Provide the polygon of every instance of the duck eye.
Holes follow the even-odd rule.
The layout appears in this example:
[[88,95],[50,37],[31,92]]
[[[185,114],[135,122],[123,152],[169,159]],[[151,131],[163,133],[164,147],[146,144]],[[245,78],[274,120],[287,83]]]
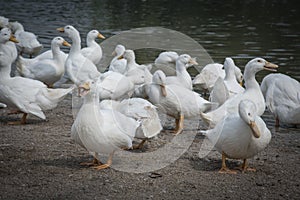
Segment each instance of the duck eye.
[[248,113],[248,117],[249,116],[252,114]]
[[256,60],[260,63],[263,61],[260,60]]

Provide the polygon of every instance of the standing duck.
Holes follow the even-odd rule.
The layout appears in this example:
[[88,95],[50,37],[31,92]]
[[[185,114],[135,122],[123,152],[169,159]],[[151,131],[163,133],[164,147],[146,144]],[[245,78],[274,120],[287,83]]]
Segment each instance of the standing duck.
[[5,103],[8,108],[15,109],[19,113],[24,113],[21,121],[17,122],[13,122],[10,124],[25,124],[26,120],[27,114],[32,114],[44,120],[46,117],[43,112],[43,110],[47,110],[55,108],[58,104],[67,94],[73,90],[73,86],[67,89],[48,89],[46,85],[39,81],[17,76],[17,77],[10,77],[11,67],[11,60],[2,52],[0,52],[0,102]]
[[[80,95],[84,97],[84,102],[78,113],[74,122],[71,130],[72,136],[80,145],[84,146],[87,150],[95,155],[100,154],[107,154],[110,156],[105,164],[101,164],[97,166],[93,167],[98,170],[108,168],[112,163],[112,159],[114,152],[120,149],[125,149],[132,148],[132,141],[135,134],[137,128],[140,124],[133,119],[126,116],[114,110],[108,109],[100,109],[99,102],[99,93],[97,90],[97,84],[92,81],[89,81],[79,86],[80,90]],[[94,160],[99,160],[96,156]]]
[[243,159],[243,163],[241,167],[242,171],[249,170],[253,170],[247,167],[247,159],[253,157],[266,148],[269,143],[271,139],[271,134],[265,123],[258,114],[256,108],[255,103],[249,100],[245,99],[239,102],[238,108],[238,112],[229,114],[224,118],[212,129],[206,131],[202,131],[212,143],[218,152],[222,153],[222,167],[218,173],[236,173],[236,171],[233,171],[227,168],[226,163],[226,157],[234,159]]

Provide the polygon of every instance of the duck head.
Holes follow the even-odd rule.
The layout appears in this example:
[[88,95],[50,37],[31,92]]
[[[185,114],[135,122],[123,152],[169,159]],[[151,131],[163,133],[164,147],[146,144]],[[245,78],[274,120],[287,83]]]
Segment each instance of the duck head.
[[273,72],[277,71],[278,65],[271,63],[262,58],[255,58],[251,60],[250,60],[245,67],[245,70],[250,70],[255,73],[260,71],[263,70],[273,71]]
[[135,54],[133,50],[130,50],[128,49],[124,51],[123,55],[122,55],[117,59],[123,59],[123,58],[127,60],[127,61],[131,61],[135,60]]
[[120,44],[119,44],[114,48],[116,49],[112,52],[112,56],[119,56],[119,57],[124,54],[125,50],[126,50],[124,46]]
[[66,33],[68,37],[72,38],[73,35],[75,35],[79,36],[79,33],[76,28],[75,28],[71,25],[66,25],[65,27],[57,28],[58,31],[64,33]]
[[98,32],[100,31],[95,30],[91,30],[87,35],[87,37],[92,39],[95,40],[96,38],[105,39],[105,37],[100,33]]
[[80,97],[84,97],[86,101],[93,101],[91,100],[95,99],[99,100],[99,95],[98,86],[97,82],[92,80],[89,80],[85,82],[84,83],[79,85],[78,88],[78,92]]
[[2,30],[1,28],[0,35],[0,43],[6,43],[7,41],[11,41],[17,43],[18,43],[18,41],[13,34],[12,34],[10,29],[8,28],[3,28]]
[[54,45],[63,46],[61,45],[71,47],[71,44],[70,44],[61,37],[57,37],[53,38],[53,39],[51,43],[53,45]]
[[181,55],[177,58],[176,63],[182,63],[187,68],[194,65],[198,65],[197,61],[196,63],[196,58],[191,58],[191,56],[187,54],[183,54]]
[[256,109],[256,107],[254,103],[250,100],[242,100],[239,104],[239,113],[240,117],[244,120],[246,124],[248,124],[251,130],[253,135],[255,138],[259,138],[261,134],[259,128],[258,128],[255,120],[257,116]]

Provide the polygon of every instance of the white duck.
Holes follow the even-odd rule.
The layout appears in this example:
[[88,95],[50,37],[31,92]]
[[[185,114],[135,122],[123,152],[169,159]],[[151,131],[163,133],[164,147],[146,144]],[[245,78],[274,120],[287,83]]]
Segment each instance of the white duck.
[[110,154],[108,160],[106,164],[101,164],[93,168],[98,169],[98,170],[108,168],[112,163],[112,157],[115,151],[121,149],[128,148],[132,148],[132,141],[135,134],[136,129],[140,124],[133,119],[126,116],[116,111],[108,109],[100,109],[99,102],[99,97],[97,89],[97,84],[89,81],[80,86],[80,94],[84,96],[84,102],[78,113],[71,130],[72,136],[79,144],[84,146],[89,152],[106,154]]
[[287,124],[292,125],[296,125],[300,124],[300,83],[296,80],[286,75],[278,73],[279,74],[270,74],[266,76],[263,80],[261,84],[261,89],[266,101],[266,106],[275,117],[276,123],[275,121],[275,126],[279,126],[279,123]]
[[152,76],[147,66],[145,65],[141,65],[136,63],[135,56],[135,54],[133,50],[125,50],[124,54],[120,57],[118,58],[121,59],[123,58],[127,60],[127,63],[125,75],[137,86],[141,86],[142,84],[151,82]]
[[176,61],[176,76],[167,76],[166,79],[166,84],[175,84],[191,90],[193,89],[192,80],[190,75],[187,71],[187,67],[189,67],[193,65],[198,65],[198,64],[195,59],[191,58],[188,54],[183,54],[179,56]]
[[66,34],[72,41],[72,45],[69,53],[65,63],[65,68],[67,76],[62,76],[67,80],[67,77],[74,83],[77,85],[79,85],[87,80],[95,80],[99,78],[100,74],[93,62],[83,56],[80,50],[81,48],[81,40],[79,32],[72,26],[71,25],[67,25],[63,28],[59,28],[57,29],[58,31],[66,33]]
[[48,89],[46,85],[39,81],[25,78],[21,77],[10,77],[11,66],[11,62],[6,56],[3,52],[0,52],[0,101],[6,104],[10,108],[15,109],[24,114],[20,122],[12,123],[13,124],[22,124],[26,123],[26,118],[27,114],[32,114],[42,119],[46,118],[43,112],[43,110],[51,109],[56,107],[59,102],[71,91],[72,91],[73,87],[66,89]]
[[117,72],[123,74],[125,74],[126,70],[127,62],[127,60],[123,58],[121,59],[117,59],[120,57],[124,54],[125,48],[123,45],[119,44],[115,47],[115,48],[112,54],[114,57],[111,62],[109,67],[109,71],[112,71]]
[[[229,58],[225,58],[224,65],[223,64],[225,71],[225,77],[223,81],[223,79],[219,77],[220,81],[218,80],[216,81],[212,90],[210,94],[210,100],[217,99],[222,99],[222,97],[225,97],[223,101],[218,103],[221,105],[229,98],[237,94],[243,93],[245,89],[239,84],[236,78],[235,73],[235,69],[236,67],[233,60],[232,59],[228,57]],[[223,88],[218,84],[224,84]],[[216,95],[218,96],[220,97],[216,97]],[[224,88],[225,86],[225,90]]]
[[216,109],[210,112],[206,113],[201,113],[202,119],[212,128],[228,114],[234,113],[238,113],[238,106],[240,101],[244,99],[248,99],[254,102],[257,109],[257,113],[260,117],[264,113],[265,109],[265,101],[259,85],[255,78],[256,73],[262,70],[266,70],[275,71],[278,66],[267,61],[261,58],[255,58],[250,60],[245,67],[244,76],[246,90],[242,93],[237,95],[233,98],[228,99],[226,102]]
[[99,63],[102,57],[102,49],[100,45],[95,41],[96,38],[105,39],[105,37],[100,33],[96,30],[91,30],[87,35],[86,41],[87,47],[81,49],[81,51],[82,55],[89,59],[96,65]]
[[148,101],[144,99],[140,98],[131,98],[129,99],[125,99],[120,102],[118,101],[108,100],[104,100],[100,102],[100,107],[104,109],[112,109],[116,110],[125,115],[132,118],[141,123],[141,126],[139,126],[134,137],[142,140],[142,142],[134,148],[140,149],[146,140],[154,137],[159,134],[162,129],[162,126],[155,106]]
[[9,25],[9,19],[3,16],[0,16],[0,29],[5,28],[3,27],[8,27]]
[[269,143],[271,139],[271,134],[265,123],[259,115],[258,115],[255,104],[251,101],[245,99],[239,102],[238,109],[238,113],[233,113],[228,115],[219,122],[214,129],[211,129],[206,131],[202,131],[207,137],[214,145],[218,152],[222,153],[222,167],[218,173],[236,173],[236,171],[232,171],[226,167],[226,157],[236,159],[243,159],[242,170],[255,170],[253,169],[247,168],[247,164],[246,159],[251,158],[266,148]]
[[25,31],[23,26],[21,23],[17,22],[10,22],[10,27],[16,38],[19,42],[18,44],[17,42],[17,47],[18,47],[20,51],[20,56],[23,53],[30,55],[31,58],[34,55],[38,54],[43,47],[43,45],[37,40],[37,36],[31,32],[29,32]]
[[[203,90],[207,91],[211,91],[215,83],[220,76],[223,80],[225,77],[225,70],[223,69],[223,65],[218,63],[213,63],[211,64],[207,64],[201,71],[193,80],[193,85],[199,85]],[[240,69],[236,66],[235,69],[235,75],[238,82],[242,83],[243,77],[243,76]]]
[[64,45],[65,46],[70,46],[68,47],[72,46],[61,37],[56,37],[51,41],[52,58],[40,59],[36,61],[29,65],[27,65],[24,63],[22,58],[19,58],[17,62],[17,70],[19,75],[24,77],[33,79],[38,80],[44,83],[49,87],[53,87],[53,84],[61,78],[65,71],[65,67],[64,66],[65,62],[65,58],[64,53],[61,53],[60,46]]
[[15,43],[17,43],[18,42],[14,36],[12,34],[10,29],[8,28],[2,28],[0,32],[0,51],[6,54],[8,60],[9,58],[12,63],[16,60],[16,59],[18,55],[17,49]]
[[153,64],[150,64],[153,71],[160,70],[162,70],[167,76],[171,76],[176,75],[176,71],[174,70],[176,67],[176,61],[179,56],[177,53],[178,52],[170,51],[164,51],[166,52],[161,52],[157,58],[155,60]]
[[176,119],[176,124],[175,133],[178,134],[183,130],[183,124],[184,118],[189,118],[200,117],[200,113],[208,110],[212,108],[215,104],[212,103],[204,99],[197,93],[183,87],[173,84],[166,85],[166,76],[161,70],[157,70],[153,75],[153,80],[152,82],[147,90],[147,94],[149,98],[149,101],[158,107],[163,109],[166,114]]

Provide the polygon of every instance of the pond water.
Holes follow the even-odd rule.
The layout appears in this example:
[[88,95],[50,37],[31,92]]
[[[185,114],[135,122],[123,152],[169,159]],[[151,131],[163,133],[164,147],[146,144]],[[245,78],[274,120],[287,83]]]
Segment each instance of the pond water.
[[[7,17],[12,21],[16,20],[22,23],[26,30],[36,33],[45,47],[43,51],[50,49],[51,38],[61,34],[56,31],[56,28],[69,24],[73,25],[80,31],[82,38],[82,43],[85,44],[86,33],[92,29],[97,29],[108,38],[122,31],[134,28],[158,26],[178,31],[192,38],[204,47],[214,61],[222,63],[225,57],[233,57],[237,65],[243,68],[249,59],[260,56],[280,66],[278,72],[285,73],[300,81],[300,12],[294,1],[239,1],[235,0],[226,2],[220,1],[208,1],[200,0],[196,1],[146,0],[125,0],[121,1],[97,0],[70,1],[66,2],[53,0],[33,1],[1,1],[1,10],[0,15]],[[257,75],[259,80],[268,72],[262,72]],[[146,60],[138,57],[137,59]]]

